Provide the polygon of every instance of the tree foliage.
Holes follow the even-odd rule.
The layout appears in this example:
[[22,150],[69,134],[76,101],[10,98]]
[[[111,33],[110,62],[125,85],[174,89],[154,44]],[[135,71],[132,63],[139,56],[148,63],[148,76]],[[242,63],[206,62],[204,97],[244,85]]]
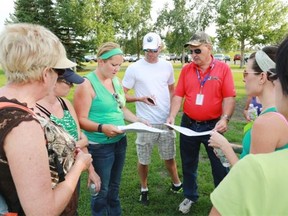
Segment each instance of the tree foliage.
[[151,0],[143,1],[139,0],[55,0],[15,0],[15,12],[10,18],[9,22],[24,22],[40,24],[52,30],[61,40],[65,46],[69,57],[80,63],[86,53],[96,53],[99,46],[103,43],[109,41],[119,41],[124,50],[128,49],[135,52],[140,53],[142,44],[140,42],[150,18]]
[[219,15],[217,22],[218,27],[217,32],[219,44],[222,48],[227,49],[233,47],[239,47],[241,51],[242,60],[243,59],[244,51],[247,46],[274,44],[279,42],[287,32],[288,28],[287,21],[287,13],[288,9],[287,5],[284,1],[278,0],[222,0],[218,11]]
[[215,9],[215,1],[213,0],[208,1],[198,0],[173,0],[173,9],[169,9],[168,5],[165,6],[158,17],[156,25],[158,30],[161,32],[164,32],[164,36],[162,35],[165,39],[166,46],[168,47],[170,53],[174,53],[179,54],[184,52],[183,45],[188,41],[192,34],[199,30],[205,31],[205,30],[213,21],[215,17],[213,16]]

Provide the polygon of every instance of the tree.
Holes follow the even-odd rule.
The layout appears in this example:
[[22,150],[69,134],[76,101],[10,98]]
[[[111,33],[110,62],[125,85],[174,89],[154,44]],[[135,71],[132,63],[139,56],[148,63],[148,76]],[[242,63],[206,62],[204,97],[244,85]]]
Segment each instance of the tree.
[[196,0],[192,1],[182,0],[173,0],[174,8],[170,10],[166,4],[164,8],[161,12],[157,20],[156,26],[158,31],[162,32],[165,36],[164,35],[166,45],[170,53],[182,54],[182,57],[185,51],[183,45],[188,41],[192,34],[199,30],[205,31],[205,30],[214,19],[213,14],[213,10],[215,10],[215,4],[214,0],[207,1],[205,0]]
[[218,11],[219,15],[217,22],[218,27],[217,32],[219,42],[221,47],[226,48],[235,46],[238,42],[241,52],[241,62],[240,67],[242,67],[244,59],[244,51],[247,46],[274,44],[278,43],[284,36],[287,32],[288,28],[287,19],[287,15],[288,9],[287,4],[280,0],[222,0]]

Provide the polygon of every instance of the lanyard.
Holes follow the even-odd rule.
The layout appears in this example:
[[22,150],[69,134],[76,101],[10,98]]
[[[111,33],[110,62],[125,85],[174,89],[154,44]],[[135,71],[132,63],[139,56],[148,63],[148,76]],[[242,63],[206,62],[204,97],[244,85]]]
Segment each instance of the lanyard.
[[210,74],[213,68],[214,68],[215,63],[214,59],[212,63],[209,67],[210,67],[209,71],[206,76],[205,76],[203,80],[201,80],[200,72],[199,71],[197,67],[196,69],[197,77],[200,84],[200,93],[202,93],[202,88],[203,90],[204,85],[206,82],[206,81],[210,79]]

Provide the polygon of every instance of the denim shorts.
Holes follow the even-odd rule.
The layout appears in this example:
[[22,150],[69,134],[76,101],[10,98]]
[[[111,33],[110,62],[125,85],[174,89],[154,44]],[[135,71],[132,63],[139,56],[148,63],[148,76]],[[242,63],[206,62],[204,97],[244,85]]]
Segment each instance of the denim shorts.
[[167,131],[167,133],[137,133],[137,137],[136,142],[138,159],[140,164],[146,165],[150,164],[151,160],[151,156],[155,143],[158,147],[158,151],[161,159],[165,160],[169,160],[175,158],[176,154],[176,150],[175,141],[176,135],[175,131],[168,129],[166,125],[161,124],[157,124],[155,125],[151,125],[154,127],[163,130]]

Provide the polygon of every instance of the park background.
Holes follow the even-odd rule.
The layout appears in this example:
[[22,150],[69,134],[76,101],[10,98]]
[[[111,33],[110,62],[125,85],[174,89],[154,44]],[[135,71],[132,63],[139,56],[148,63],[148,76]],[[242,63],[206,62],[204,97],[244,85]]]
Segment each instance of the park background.
[[[78,64],[77,71],[82,77],[97,66],[97,62],[91,61],[85,62],[85,56],[96,55],[99,47],[103,42],[112,41],[117,42],[126,54],[135,55],[139,58],[143,54],[142,47],[142,39],[147,32],[154,31],[160,35],[165,45],[163,54],[174,54],[183,56],[187,51],[182,47],[197,30],[207,31],[212,24],[215,35],[211,35],[214,49],[213,54],[222,53],[231,57],[229,64],[232,70],[237,94],[235,112],[229,124],[229,130],[225,134],[229,141],[240,144],[242,138],[245,121],[242,113],[246,99],[242,73],[245,67],[244,54],[253,52],[267,45],[276,45],[288,34],[288,0],[168,0],[161,6],[161,10],[155,10],[155,4],[162,4],[162,1],[154,0],[57,0],[2,0],[1,3],[6,3],[0,8],[6,10],[7,2],[14,1],[14,10],[5,21],[5,24],[9,23],[26,22],[39,24],[48,28],[56,34],[66,47],[68,57]],[[137,157],[135,144],[136,134],[128,133],[128,145],[126,161],[123,174],[120,193],[123,211],[123,216],[152,216],[156,215],[167,216],[181,215],[178,211],[178,205],[183,199],[183,194],[174,194],[169,191],[171,183],[163,163],[159,158],[157,150],[153,152],[152,163],[150,167],[149,177],[150,205],[145,207],[138,203],[140,186],[137,171]],[[201,149],[198,177],[200,199],[194,206],[187,215],[208,215],[211,207],[209,196],[213,189],[213,184],[209,161],[203,147]],[[87,176],[85,172],[81,178],[81,193],[79,205],[79,216],[90,216],[90,198],[86,183]],[[179,134],[177,133],[176,143],[178,152],[176,157],[180,178],[182,178],[181,163],[179,152]],[[184,63],[175,61],[174,65],[176,82]],[[122,78],[127,67],[131,63],[125,62],[122,66],[118,76]],[[233,58],[235,54],[241,54],[241,61],[234,65]],[[0,86],[4,85],[6,80],[0,67]],[[135,113],[135,104],[131,103],[127,107]],[[176,118],[176,125],[180,122],[181,111]],[[73,88],[68,97],[72,102],[74,88]]]

